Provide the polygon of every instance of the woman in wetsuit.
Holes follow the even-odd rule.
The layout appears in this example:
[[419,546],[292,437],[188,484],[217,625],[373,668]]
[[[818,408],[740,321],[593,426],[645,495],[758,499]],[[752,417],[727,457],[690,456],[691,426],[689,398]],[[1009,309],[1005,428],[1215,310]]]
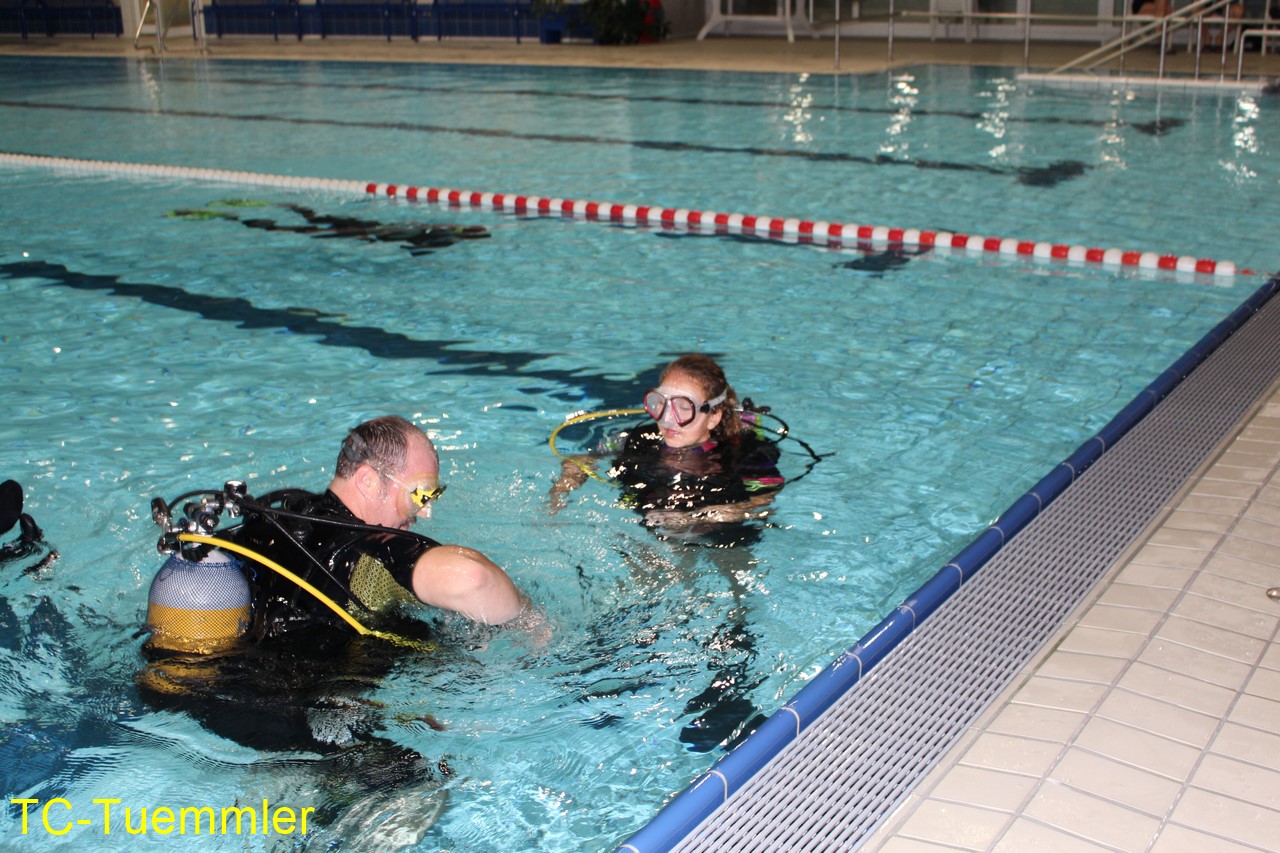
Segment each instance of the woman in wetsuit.
[[[738,396],[713,358],[693,353],[674,360],[662,371],[659,386],[644,395],[644,408],[653,421],[620,434],[615,443],[619,448],[608,473],[624,486],[623,503],[642,513],[646,525],[672,530],[738,522],[767,515],[767,506],[784,481],[776,466],[779,454],[775,445],[760,438],[741,418]],[[566,494],[584,483],[595,459],[577,455],[564,461],[560,477],[550,491],[553,508],[562,506]]]
[[[739,400],[720,366],[709,356],[695,354],[679,357],[663,370],[658,386],[644,394],[644,408],[652,420],[619,434],[608,446],[614,454],[608,474],[623,486],[622,503],[642,514],[643,522],[664,538],[702,547],[676,549],[674,575],[692,577],[711,564],[725,579],[733,601],[712,633],[705,640],[708,686],[690,697],[683,710],[680,739],[692,751],[705,752],[741,738],[762,720],[752,694],[766,676],[755,667],[756,639],[748,618],[747,591],[741,579],[752,575],[757,562],[749,547],[762,535],[760,525],[744,523],[767,516],[769,503],[785,481],[777,469],[778,446],[760,437],[755,427],[743,421]],[[568,457],[550,494],[553,511],[563,506],[566,494],[584,483],[604,454]],[[633,549],[636,578],[652,575],[671,576],[666,556],[644,557],[645,549],[637,543]],[[649,564],[663,568],[651,573]]]

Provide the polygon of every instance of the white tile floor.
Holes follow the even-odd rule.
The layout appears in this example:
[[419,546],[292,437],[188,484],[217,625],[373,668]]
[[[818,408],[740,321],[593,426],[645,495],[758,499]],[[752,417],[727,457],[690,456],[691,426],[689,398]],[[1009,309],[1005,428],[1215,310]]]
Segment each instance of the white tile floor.
[[1280,601],[1267,597],[1268,588],[1280,587],[1280,386],[1277,382],[1265,402],[1177,500],[1160,524],[1116,567],[1038,660],[1034,661],[863,849],[899,853],[928,850],[1066,851],[1276,851],[1280,847]]

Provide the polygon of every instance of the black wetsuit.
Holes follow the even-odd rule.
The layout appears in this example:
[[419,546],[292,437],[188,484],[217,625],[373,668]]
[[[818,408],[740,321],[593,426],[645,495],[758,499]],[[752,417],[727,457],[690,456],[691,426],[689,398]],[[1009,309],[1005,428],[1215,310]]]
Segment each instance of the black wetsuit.
[[[653,512],[693,512],[709,506],[742,503],[755,496],[780,489],[785,482],[776,465],[780,454],[775,444],[759,438],[753,430],[746,429],[732,441],[707,443],[689,448],[669,448],[664,444],[660,427],[653,421],[618,436],[624,442],[609,471],[623,486],[622,503],[644,515]],[[696,519],[693,523],[672,528],[659,525],[664,536],[679,538],[689,544],[717,547],[733,547],[751,544],[760,537],[759,525]]]
[[624,503],[642,512],[651,510],[690,511],[711,505],[741,503],[755,495],[781,488],[783,479],[777,468],[778,448],[747,430],[730,442],[713,442],[686,448],[669,448],[664,444],[660,427],[652,422],[627,432],[622,449],[616,456],[610,473],[624,486]]
[[[297,584],[257,562],[233,555],[242,562],[253,593],[254,621],[246,640],[227,653],[200,655],[143,647],[149,662],[137,680],[144,698],[152,708],[185,711],[215,733],[256,749],[271,751],[303,750],[329,754],[360,747],[377,761],[359,762],[359,771],[381,779],[419,776],[427,766],[421,756],[391,744],[375,734],[383,726],[378,706],[363,699],[405,654],[422,654],[410,647],[362,635]],[[359,529],[359,522],[334,494],[287,490],[262,497],[258,502],[304,515],[357,526],[346,527],[246,510],[244,523],[221,535],[276,561],[346,608],[355,599],[357,619],[366,625],[377,616],[382,629],[420,642],[432,636],[431,625],[407,615],[390,622],[392,606],[372,615],[373,606],[351,590],[352,580],[359,574],[377,578],[379,568],[387,574],[371,588],[403,587],[403,599],[410,599],[410,580],[417,556],[438,544],[428,538]]]
[[[338,524],[247,512],[244,523],[229,533],[234,541],[275,561],[306,580],[339,605],[366,616],[386,609],[385,594],[375,601],[367,592],[353,586],[366,574],[384,589],[390,581],[399,587],[403,597],[412,596],[412,575],[418,557],[439,543],[421,535],[369,531],[331,491],[316,494],[300,490],[288,490],[265,496],[260,500],[299,515],[332,520]],[[341,619],[307,591],[270,568],[246,560],[246,571],[254,595],[254,624],[249,636],[259,640],[311,625],[315,621],[339,626]]]

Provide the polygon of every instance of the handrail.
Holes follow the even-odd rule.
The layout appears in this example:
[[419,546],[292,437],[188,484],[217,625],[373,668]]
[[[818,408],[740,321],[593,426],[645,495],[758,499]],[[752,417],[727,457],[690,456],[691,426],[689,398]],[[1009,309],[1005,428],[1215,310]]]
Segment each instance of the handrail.
[[[950,14],[919,10],[903,10],[896,15],[904,19],[917,18],[931,21],[940,17],[960,17],[967,21],[979,18],[986,22],[997,21],[1006,21],[1010,23],[1021,23],[1023,32],[1024,61],[1029,63],[1030,53],[1032,24],[1058,23],[1087,25],[1091,23],[1096,26],[1109,25],[1119,25],[1123,32],[1127,31],[1127,23],[1134,20],[1150,20],[1150,16],[1116,15],[1092,15],[1063,13],[999,12],[968,11]],[[890,61],[892,58],[892,50],[890,45]]]
[[138,49],[142,34],[147,22],[147,15],[149,11],[153,13],[157,48],[158,52],[164,53],[164,39],[166,26],[164,20],[162,4],[159,0],[147,0],[141,10],[133,41],[133,49]]
[[[1149,44],[1155,40],[1154,32],[1158,29],[1161,54],[1158,73],[1162,78],[1164,74],[1164,57],[1169,35],[1192,25],[1201,26],[1205,16],[1220,11],[1224,11],[1237,0],[1197,0],[1186,7],[1154,21],[1131,32],[1124,33],[1110,42],[1049,72],[1054,75],[1077,68],[1089,70],[1109,61],[1122,57],[1134,49]],[[1201,39],[1196,38],[1196,67],[1198,76],[1199,60],[1202,48]],[[1224,22],[1229,22],[1229,15],[1223,14]]]
[[153,16],[155,41],[154,53],[163,54],[166,50],[166,40],[171,28],[181,29],[183,25],[180,13],[185,9],[188,16],[194,43],[198,51],[206,50],[204,23],[204,10],[202,0],[185,0],[185,4],[180,0],[173,0],[166,11],[166,0],[146,0],[141,8],[133,40],[133,48],[138,50],[144,31],[148,25],[148,12]]
[[[1223,76],[1226,72],[1227,30],[1236,29],[1237,47],[1246,35],[1255,36],[1260,34],[1253,30],[1243,31],[1249,24],[1273,25],[1269,8],[1265,18],[1231,17],[1227,8],[1240,0],[1198,0],[1164,18],[1128,15],[1089,15],[1062,13],[1010,12],[985,12],[976,10],[942,13],[932,10],[895,10],[893,0],[889,0],[888,13],[857,17],[856,22],[887,21],[886,45],[888,63],[894,60],[895,22],[899,19],[933,20],[939,17],[1022,23],[1025,62],[1030,62],[1032,25],[1054,23],[1109,25],[1121,25],[1121,36],[1048,73],[1058,74],[1090,62],[1089,69],[1118,58],[1123,70],[1123,57],[1136,48],[1159,40],[1161,49],[1157,75],[1164,77],[1165,56],[1170,34],[1194,26],[1198,28],[1195,37],[1195,76],[1200,77],[1200,62],[1203,51],[1202,29],[1206,20],[1221,21],[1224,31],[1222,54]],[[835,17],[829,24],[836,30],[836,50],[833,67],[839,69],[839,36],[843,28],[839,8],[840,0],[835,0]],[[1135,21],[1147,22],[1138,28],[1129,32],[1128,24]],[[1273,30],[1266,34],[1275,37]]]
[[1266,49],[1266,41],[1268,37],[1280,38],[1280,29],[1264,27],[1260,28],[1254,28],[1238,32],[1235,44],[1235,48],[1237,55],[1237,68],[1236,81],[1241,80],[1243,75],[1244,42],[1247,37],[1258,35],[1261,39],[1260,49],[1265,55]]
[[[1082,66],[1088,69],[1127,53],[1133,49],[1149,44],[1155,40],[1155,35],[1158,30],[1162,55],[1167,43],[1170,24],[1174,24],[1174,31],[1189,25],[1192,19],[1191,13],[1202,12],[1212,5],[1225,6],[1233,0],[1196,0],[1188,6],[1166,17],[1154,19],[1132,31],[1125,32],[1111,41],[1055,69],[1051,73],[1056,74]],[[1093,64],[1085,66],[1091,60]]]

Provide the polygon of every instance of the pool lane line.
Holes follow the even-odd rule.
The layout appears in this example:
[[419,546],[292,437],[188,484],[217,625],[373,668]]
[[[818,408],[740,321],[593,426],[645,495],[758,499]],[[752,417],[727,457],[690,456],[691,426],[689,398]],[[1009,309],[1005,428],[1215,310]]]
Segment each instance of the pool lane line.
[[902,159],[881,155],[870,156],[846,152],[827,152],[779,148],[747,147],[680,141],[616,138],[598,135],[518,131],[509,129],[449,126],[401,121],[368,121],[345,118],[317,118],[266,113],[240,114],[191,109],[113,106],[14,101],[0,99],[0,107],[80,113],[100,113],[259,123],[282,123],[305,127],[328,127],[431,134],[452,134],[468,137],[563,144],[630,147],[643,151],[658,151],[669,155],[690,154],[784,158],[824,163],[844,163],[881,167],[902,167],[975,173],[1014,178],[1016,182],[1030,186],[1051,187],[1084,174],[1087,165],[1076,161],[1060,161],[1043,166],[1010,168],[987,164],[908,158]]
[[1106,249],[918,229],[851,224],[625,204],[376,183],[366,184],[366,193],[451,206],[590,220],[750,235],[773,240],[841,245],[854,241],[956,249],[971,252],[1078,262],[1225,276],[1254,274],[1249,269],[1238,269],[1233,262],[1111,248]]
[[[337,89],[402,93],[415,95],[434,94],[482,95],[499,97],[568,99],[586,101],[625,103],[656,103],[689,106],[717,106],[756,109],[792,109],[794,104],[781,101],[686,97],[663,95],[606,94],[578,91],[549,91],[538,89],[479,88],[471,87],[446,87],[405,83],[338,83],[303,80],[267,80],[251,78],[229,78],[222,82],[243,86],[300,88],[329,91]],[[1185,119],[1165,118],[1144,122],[1116,122],[1112,119],[1072,118],[1009,115],[1002,117],[1002,121],[1013,124],[1046,124],[1095,128],[1128,127],[1150,136],[1158,136],[1185,125]],[[831,103],[806,104],[806,109],[815,113],[840,113],[888,117],[901,114],[898,107],[870,107],[848,106]],[[980,110],[954,110],[927,108],[917,108],[910,111],[914,117],[941,117],[976,121],[984,118],[987,112]]]
[[451,206],[532,215],[744,235],[781,242],[822,244],[837,247],[858,241],[929,248],[948,248],[978,255],[1012,256],[1108,266],[1202,274],[1223,277],[1254,274],[1251,269],[1239,269],[1233,262],[1143,251],[1090,247],[921,229],[866,225],[649,206],[361,181],[286,176],[205,168],[89,160],[0,152],[0,163],[63,169],[82,172],[193,179],[261,186],[357,193]]

